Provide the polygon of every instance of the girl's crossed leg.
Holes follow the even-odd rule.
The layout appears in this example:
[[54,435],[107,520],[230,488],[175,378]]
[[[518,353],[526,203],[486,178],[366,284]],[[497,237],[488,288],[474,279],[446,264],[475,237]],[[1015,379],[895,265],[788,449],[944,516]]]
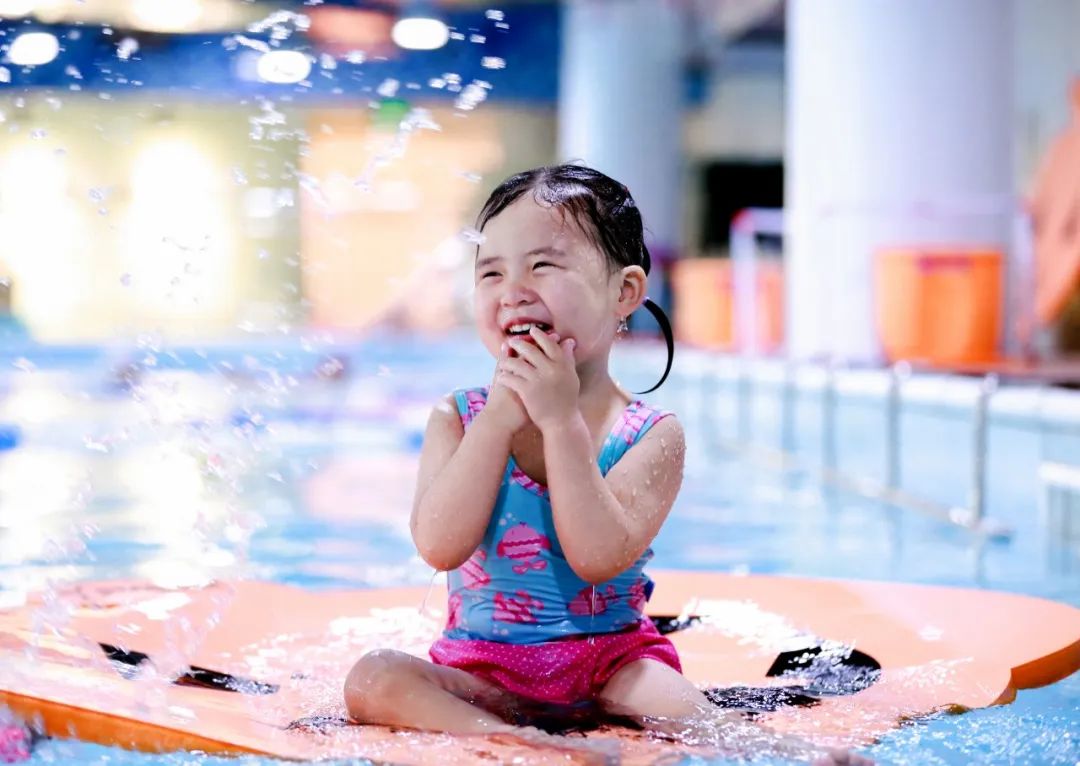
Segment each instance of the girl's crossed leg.
[[406,653],[394,650],[378,650],[363,656],[353,667],[346,678],[344,690],[346,707],[350,717],[360,723],[405,727],[465,735],[505,733],[517,730],[494,711],[505,710],[518,701],[516,696],[463,670],[437,665]]
[[774,732],[748,721],[735,711],[719,711],[692,682],[680,673],[664,663],[649,659],[640,659],[629,663],[615,673],[601,691],[600,697],[604,708],[610,713],[635,720],[649,730],[675,738],[677,742],[730,751],[734,754],[756,754],[795,758],[819,757],[814,762],[816,766],[871,766],[873,761],[845,750],[831,750],[823,754],[808,742]]
[[348,716],[357,723],[445,732],[462,736],[475,735],[503,737],[526,744],[562,750],[574,756],[570,762],[606,764],[610,761],[608,747],[602,742],[566,739],[532,727],[515,726],[507,722],[507,716],[529,702],[464,670],[438,665],[400,651],[379,650],[363,656],[353,667],[346,678],[344,694]]

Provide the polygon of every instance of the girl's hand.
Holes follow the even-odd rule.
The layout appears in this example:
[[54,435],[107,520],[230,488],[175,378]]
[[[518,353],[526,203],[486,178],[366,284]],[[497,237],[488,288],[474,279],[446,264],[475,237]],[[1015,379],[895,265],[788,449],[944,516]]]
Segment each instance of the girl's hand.
[[507,359],[501,366],[506,374],[503,378],[504,384],[516,393],[532,421],[541,431],[550,426],[564,423],[578,413],[578,398],[580,386],[573,353],[576,342],[572,339],[560,340],[556,334],[548,335],[534,326],[529,332],[534,344],[523,338],[511,338],[510,345],[518,357]]
[[506,361],[511,359],[509,354],[510,348],[508,344],[504,344],[495,371],[487,402],[482,412],[486,413],[510,433],[515,434],[529,423],[529,416],[519,397],[505,382],[507,374],[503,368]]

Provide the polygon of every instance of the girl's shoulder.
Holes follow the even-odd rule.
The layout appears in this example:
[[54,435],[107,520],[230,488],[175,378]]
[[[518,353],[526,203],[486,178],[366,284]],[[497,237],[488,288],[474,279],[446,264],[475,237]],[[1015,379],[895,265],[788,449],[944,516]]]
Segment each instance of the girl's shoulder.
[[[682,428],[673,412],[655,407],[639,399],[633,399],[625,408],[606,439],[600,455],[600,467],[604,475],[631,448],[643,441],[658,423],[664,423],[657,431],[662,439],[669,436],[674,442],[682,441]],[[660,445],[666,450],[668,446],[678,448],[676,444]]]
[[678,422],[674,412],[654,406],[641,399],[633,399],[624,409],[616,429],[619,435],[631,445],[639,440],[658,423],[663,420],[669,420],[673,426]]

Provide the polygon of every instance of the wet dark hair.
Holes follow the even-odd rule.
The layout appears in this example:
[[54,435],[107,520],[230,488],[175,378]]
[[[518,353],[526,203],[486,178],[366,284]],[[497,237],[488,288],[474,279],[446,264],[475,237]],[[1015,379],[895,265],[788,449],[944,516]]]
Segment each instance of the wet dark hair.
[[[651,256],[644,242],[644,233],[641,215],[627,187],[598,171],[581,165],[565,164],[538,168],[512,175],[493,191],[478,216],[476,227],[480,232],[488,222],[530,190],[537,201],[558,209],[572,218],[606,256],[612,271],[628,266],[640,266],[647,275],[651,267]],[[664,335],[667,347],[667,361],[661,380],[641,394],[653,392],[664,383],[672,367],[674,348],[672,329],[665,313],[654,301],[646,297],[643,304],[654,316]]]

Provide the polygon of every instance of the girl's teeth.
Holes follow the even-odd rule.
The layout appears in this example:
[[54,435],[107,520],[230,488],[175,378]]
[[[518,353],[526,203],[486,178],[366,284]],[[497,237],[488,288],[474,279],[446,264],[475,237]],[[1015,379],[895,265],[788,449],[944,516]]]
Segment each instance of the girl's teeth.
[[525,324],[516,324],[509,327],[507,331],[510,333],[527,333],[534,327],[544,332],[546,325],[539,323],[527,323]]

